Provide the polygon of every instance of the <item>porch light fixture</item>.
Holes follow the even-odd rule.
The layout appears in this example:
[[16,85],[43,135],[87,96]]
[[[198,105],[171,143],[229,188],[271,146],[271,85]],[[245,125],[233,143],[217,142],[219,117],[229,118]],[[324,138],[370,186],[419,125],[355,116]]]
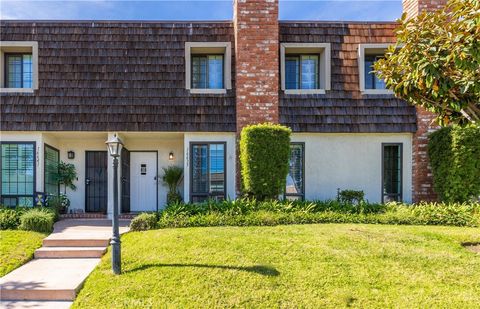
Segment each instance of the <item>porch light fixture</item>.
[[113,196],[114,200],[112,224],[113,234],[110,244],[112,245],[112,269],[114,274],[121,274],[121,243],[119,234],[118,201],[118,158],[121,152],[123,144],[121,140],[115,134],[110,140],[106,141],[107,146],[109,153],[113,158]]
[[169,154],[169,159],[170,161],[174,160],[174,154],[172,150]]
[[67,152],[67,155],[68,159],[74,159],[75,157],[75,152],[71,150]]
[[109,140],[107,141],[106,142],[110,156],[117,158],[120,156],[121,150],[123,146],[123,142],[118,138],[116,134]]

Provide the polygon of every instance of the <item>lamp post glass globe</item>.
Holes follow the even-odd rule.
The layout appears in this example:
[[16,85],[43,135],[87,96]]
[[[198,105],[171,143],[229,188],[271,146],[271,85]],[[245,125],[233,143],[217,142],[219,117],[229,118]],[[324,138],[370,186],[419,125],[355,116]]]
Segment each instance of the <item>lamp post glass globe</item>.
[[115,157],[116,157],[120,156],[121,150],[123,146],[121,139],[119,139],[115,134],[110,140],[106,141],[106,142],[110,156]]

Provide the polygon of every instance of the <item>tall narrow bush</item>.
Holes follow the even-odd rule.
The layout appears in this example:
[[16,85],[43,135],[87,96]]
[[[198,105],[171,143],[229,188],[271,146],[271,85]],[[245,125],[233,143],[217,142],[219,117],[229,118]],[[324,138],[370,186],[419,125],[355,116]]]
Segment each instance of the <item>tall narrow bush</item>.
[[466,127],[454,126],[443,128],[431,134],[428,147],[428,152],[433,173],[434,183],[434,189],[442,201],[451,202],[463,202],[471,200],[478,200],[480,197],[480,126],[476,125],[471,125]]
[[244,127],[241,133],[240,146],[240,159],[244,193],[249,196],[252,196],[259,200],[274,199],[283,192],[289,167],[288,165],[290,152],[290,138],[291,130],[284,126],[272,124],[258,124]]

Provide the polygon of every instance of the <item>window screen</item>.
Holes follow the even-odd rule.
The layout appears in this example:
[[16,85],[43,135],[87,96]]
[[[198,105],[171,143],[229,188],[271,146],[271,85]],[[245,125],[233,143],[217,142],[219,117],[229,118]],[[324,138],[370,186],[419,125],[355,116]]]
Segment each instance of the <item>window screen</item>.
[[286,56],[285,61],[285,85],[286,89],[319,89],[319,55],[292,55],[290,56]]
[[7,88],[32,88],[32,54],[6,54],[5,58],[6,68],[5,78],[6,78],[5,84]]
[[56,175],[58,171],[59,157],[59,151],[56,149],[45,144],[44,161],[44,178],[45,194],[52,195],[59,195],[59,184],[56,178]]
[[1,187],[2,203],[8,206],[33,206],[34,202],[35,178],[35,150],[34,143],[1,143]]
[[382,153],[383,159],[382,165],[383,167],[383,189],[382,187],[383,194],[382,198],[383,202],[396,201],[401,201],[402,197],[402,144],[384,144]]
[[193,144],[191,152],[191,198],[192,202],[200,202],[210,198],[217,199],[225,199],[225,170],[225,143],[207,143],[205,144]]
[[286,181],[286,185],[285,194],[287,199],[304,199],[304,143],[292,143],[290,149],[289,172]]

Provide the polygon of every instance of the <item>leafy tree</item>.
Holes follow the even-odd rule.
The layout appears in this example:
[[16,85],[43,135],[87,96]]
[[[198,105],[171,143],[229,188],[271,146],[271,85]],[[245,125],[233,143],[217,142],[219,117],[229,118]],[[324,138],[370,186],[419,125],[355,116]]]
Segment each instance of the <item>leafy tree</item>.
[[397,96],[412,104],[421,106],[437,114],[438,124],[445,125],[452,123],[463,124],[480,121],[480,0],[450,0],[445,9],[431,13],[423,13],[413,19],[407,19],[405,14],[401,17],[400,25],[396,30],[397,44],[389,48],[384,59],[377,61],[375,65],[375,72],[380,78],[384,79],[388,88],[394,91]]
[[72,164],[66,163],[62,161],[62,162],[59,163],[58,167],[58,171],[55,176],[55,177],[59,184],[63,184],[66,192],[66,189],[69,188],[74,191],[76,190],[76,186],[74,182],[77,178],[77,174],[75,166]]

